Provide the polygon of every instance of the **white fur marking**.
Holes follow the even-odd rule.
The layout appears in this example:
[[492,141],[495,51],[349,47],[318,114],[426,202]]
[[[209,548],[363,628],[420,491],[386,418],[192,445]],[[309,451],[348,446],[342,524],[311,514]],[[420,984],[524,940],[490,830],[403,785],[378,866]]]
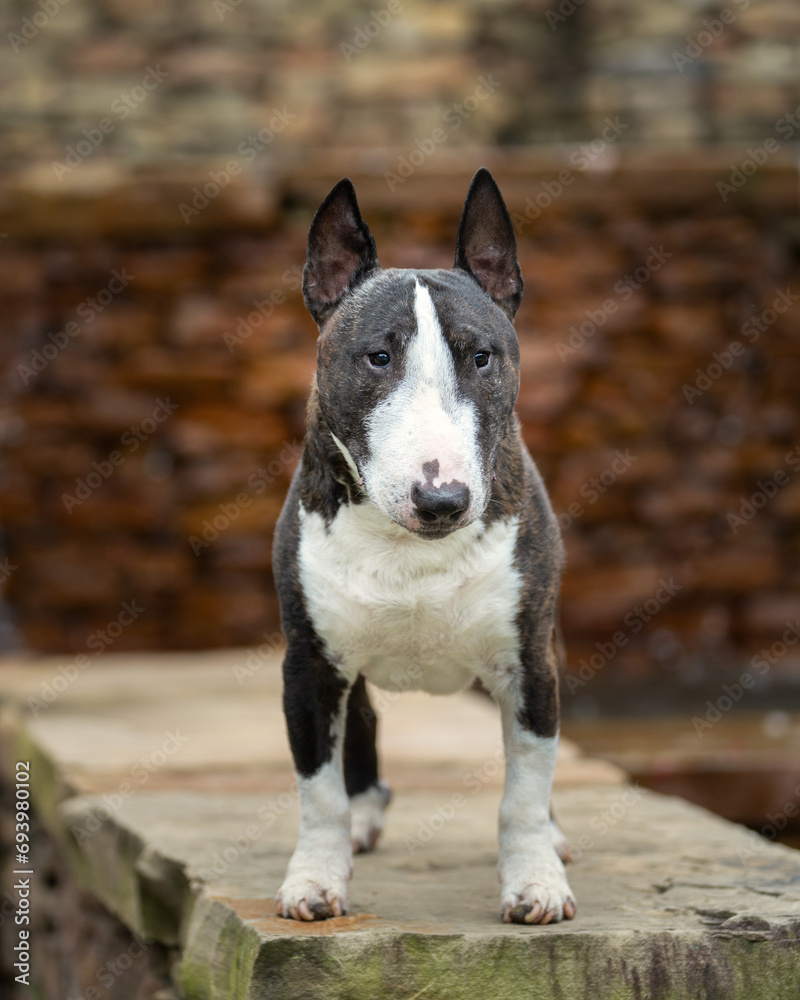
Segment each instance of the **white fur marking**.
[[434,693],[450,693],[464,687],[475,675],[485,677],[493,690],[509,672],[517,671],[519,638],[515,621],[522,582],[513,564],[517,530],[516,520],[498,521],[486,528],[479,520],[435,542],[421,539],[390,521],[369,501],[342,507],[328,527],[319,513],[302,513],[299,554],[301,581],[310,617],[330,659],[352,683],[359,672],[380,687],[396,690],[422,689]]
[[331,436],[334,442],[344,457],[352,474],[355,481],[358,482],[360,478],[360,474],[355,462],[349,450],[331,430]]
[[277,897],[282,914],[297,919],[313,919],[312,906],[327,904],[341,912],[346,911],[346,884],[352,872],[352,858],[349,805],[341,772],[341,764],[335,752],[334,759],[324,765],[310,778],[298,777],[301,808],[301,818],[299,838]]
[[565,918],[565,903],[574,908],[574,897],[567,881],[564,866],[556,851],[549,809],[552,781],[559,737],[540,737],[523,729],[516,718],[515,706],[511,701],[503,707],[503,725],[506,754],[506,784],[499,815],[499,850],[498,869],[501,882],[501,906],[505,919],[509,919],[509,912],[516,907],[529,907],[533,922],[549,912],[556,921]]
[[404,379],[368,418],[369,459],[363,471],[368,493],[385,515],[404,526],[419,527],[411,497],[412,484],[424,482],[422,468],[425,463],[439,461],[439,472],[436,485],[456,480],[469,486],[471,498],[466,520],[472,520],[483,512],[487,499],[477,433],[477,419],[474,405],[459,394],[453,358],[440,326],[433,301],[427,288],[415,282],[415,312],[417,329],[407,345]]

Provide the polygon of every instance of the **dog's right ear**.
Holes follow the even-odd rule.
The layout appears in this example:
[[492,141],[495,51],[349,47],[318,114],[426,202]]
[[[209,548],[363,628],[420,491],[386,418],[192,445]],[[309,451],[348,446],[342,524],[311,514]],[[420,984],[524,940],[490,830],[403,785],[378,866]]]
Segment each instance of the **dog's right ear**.
[[345,178],[334,187],[315,214],[309,233],[307,247],[307,259],[303,275],[303,292],[306,305],[315,321],[320,325],[328,318],[345,295],[363,281],[367,274],[379,268],[374,238],[362,218],[358,206],[354,187],[349,178]]

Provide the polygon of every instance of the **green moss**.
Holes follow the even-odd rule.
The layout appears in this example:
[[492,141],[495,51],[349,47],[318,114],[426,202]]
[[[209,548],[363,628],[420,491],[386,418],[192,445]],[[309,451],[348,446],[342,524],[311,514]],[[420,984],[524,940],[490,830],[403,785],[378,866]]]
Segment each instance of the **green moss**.
[[213,1000],[219,996],[228,1000],[245,1000],[254,995],[252,985],[254,967],[264,940],[253,927],[243,921],[221,901],[200,898],[196,903],[192,921],[179,972],[179,980],[186,1000]]
[[193,984],[185,980],[187,1000],[345,1000],[383,1000],[388,997],[404,1000],[573,1000],[731,1000],[741,997],[750,1000],[796,1000],[800,970],[800,946],[797,941],[783,945],[773,940],[750,941],[742,938],[684,937],[630,933],[605,936],[574,933],[555,938],[534,930],[531,935],[435,935],[356,932],[328,936],[264,938],[254,954],[254,935],[229,928],[220,936],[213,962],[223,962],[206,980],[213,989],[190,992]]
[[15,713],[11,738],[14,760],[30,761],[31,798],[39,818],[50,834],[60,841],[63,837],[63,827],[58,813],[59,805],[72,793],[61,776],[56,765],[36,742],[27,729],[20,710]]

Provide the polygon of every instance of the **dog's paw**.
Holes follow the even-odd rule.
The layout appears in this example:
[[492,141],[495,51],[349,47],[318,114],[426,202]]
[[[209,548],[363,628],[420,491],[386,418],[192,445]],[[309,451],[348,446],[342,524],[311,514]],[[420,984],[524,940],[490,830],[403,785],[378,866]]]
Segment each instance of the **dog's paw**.
[[276,896],[276,913],[282,917],[307,921],[322,920],[340,916],[347,912],[346,885],[352,870],[351,864],[339,858],[306,860],[293,857],[283,883]]
[[552,860],[548,859],[542,864],[531,863],[510,865],[516,872],[511,878],[503,880],[503,889],[501,897],[501,910],[503,922],[510,923],[545,924],[573,918],[576,912],[576,903],[561,862],[557,857],[551,856]]
[[366,852],[374,848],[384,826],[384,813],[391,799],[391,789],[382,781],[363,792],[355,795],[350,799],[351,831],[352,848],[354,853]]

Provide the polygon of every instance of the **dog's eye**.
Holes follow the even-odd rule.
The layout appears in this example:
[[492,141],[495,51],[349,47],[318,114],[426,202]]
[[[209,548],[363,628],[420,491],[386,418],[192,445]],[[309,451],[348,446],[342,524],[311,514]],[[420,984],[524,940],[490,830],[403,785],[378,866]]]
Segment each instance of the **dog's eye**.
[[484,368],[489,364],[490,356],[489,352],[479,352],[474,355],[475,364],[477,368]]
[[368,359],[371,366],[377,368],[384,368],[388,366],[390,362],[390,355],[384,351],[380,351],[368,355]]

